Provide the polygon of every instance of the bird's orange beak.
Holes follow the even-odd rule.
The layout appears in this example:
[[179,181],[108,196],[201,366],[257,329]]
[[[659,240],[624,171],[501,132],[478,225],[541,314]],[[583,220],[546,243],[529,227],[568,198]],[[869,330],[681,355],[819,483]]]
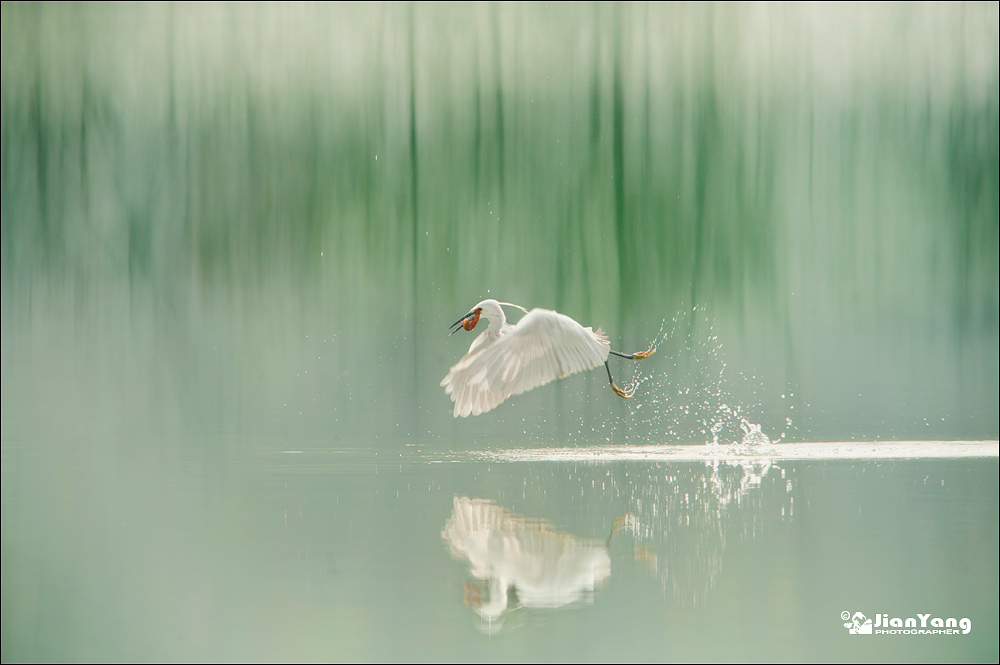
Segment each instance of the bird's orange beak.
[[482,308],[476,308],[450,326],[450,328],[455,328],[448,334],[453,334],[461,328],[467,331],[470,331],[474,329],[478,323],[482,312]]

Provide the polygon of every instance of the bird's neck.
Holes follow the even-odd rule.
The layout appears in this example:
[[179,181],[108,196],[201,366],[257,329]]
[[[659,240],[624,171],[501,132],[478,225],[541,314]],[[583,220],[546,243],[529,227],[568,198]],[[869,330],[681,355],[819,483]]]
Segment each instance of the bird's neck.
[[503,334],[506,326],[506,321],[505,316],[501,310],[498,316],[489,317],[489,326],[487,330],[488,337],[493,341]]

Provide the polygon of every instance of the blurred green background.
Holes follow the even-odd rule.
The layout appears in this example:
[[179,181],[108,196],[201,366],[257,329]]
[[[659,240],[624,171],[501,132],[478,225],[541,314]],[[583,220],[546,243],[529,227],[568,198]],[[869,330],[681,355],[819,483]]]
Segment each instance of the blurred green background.
[[[590,436],[615,439],[705,441],[712,414],[735,404],[771,437],[804,440],[998,437],[998,16],[997,3],[893,5],[533,4],[136,5],[2,4],[2,203],[3,429],[5,441],[69,432],[126,437],[168,431],[238,444],[248,435],[318,441],[379,437],[383,440]],[[485,297],[550,308],[609,332],[613,349],[636,351],[666,332],[659,354],[636,368],[647,381],[630,404],[613,397],[597,372],[513,399],[488,416],[456,423],[439,382],[472,335],[446,336],[447,326]],[[621,364],[622,383],[636,366]]]
[[[943,660],[997,662],[997,458],[912,460],[502,462],[479,451],[612,444],[693,443],[740,440],[742,418],[787,441],[998,439],[999,60],[997,3],[943,4],[290,4],[0,4],[0,333],[3,660],[443,660]],[[513,611],[501,634],[485,637],[463,601],[473,562],[453,559],[441,534],[457,496],[483,500],[578,539],[606,539],[616,516],[632,512],[643,526],[608,545],[612,579],[580,611]],[[614,350],[636,351],[658,341],[657,355],[638,363],[613,361],[618,384],[642,381],[630,402],[613,395],[599,370],[521,394],[479,417],[457,420],[439,382],[474,337],[447,327],[487,297],[557,310],[608,333]],[[950,641],[855,641],[839,617],[847,610],[972,618],[973,634]]]

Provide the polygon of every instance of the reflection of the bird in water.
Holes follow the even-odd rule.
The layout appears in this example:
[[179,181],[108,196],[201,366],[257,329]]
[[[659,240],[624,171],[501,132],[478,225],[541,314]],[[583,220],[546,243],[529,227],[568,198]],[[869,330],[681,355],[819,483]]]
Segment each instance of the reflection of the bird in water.
[[[770,461],[758,459],[751,460],[711,460],[702,465],[688,465],[650,470],[659,476],[651,482],[633,484],[632,489],[633,513],[623,526],[635,539],[634,555],[675,599],[683,603],[704,604],[721,570],[728,538],[754,538],[770,519],[791,518],[793,513],[792,485],[784,469]],[[776,492],[782,493],[784,498],[774,501]],[[775,503],[781,504],[780,510],[775,510]]]
[[[703,463],[655,464],[632,462],[622,465],[588,464],[575,467],[570,477],[581,486],[573,501],[625,503],[631,511],[612,520],[610,534],[620,533],[613,546],[610,537],[605,542],[582,539],[555,530],[547,523],[518,515],[485,500],[455,496],[453,512],[442,533],[455,557],[468,561],[472,579],[465,584],[464,600],[478,612],[485,630],[496,631],[515,608],[557,608],[592,600],[595,588],[610,578],[612,556],[637,561],[641,576],[652,575],[668,596],[685,605],[705,605],[720,573],[729,541],[754,538],[764,530],[794,516],[792,480],[787,469],[764,457],[743,459],[711,459]],[[546,482],[549,493],[556,482]]]
[[455,496],[453,515],[447,521],[441,536],[449,543],[453,555],[468,561],[473,581],[466,582],[464,597],[466,603],[473,606],[483,621],[484,629],[494,631],[501,627],[506,613],[516,608],[558,608],[592,601],[594,589],[611,575],[611,562],[606,543],[582,539],[555,530],[547,523],[517,515],[487,501]]

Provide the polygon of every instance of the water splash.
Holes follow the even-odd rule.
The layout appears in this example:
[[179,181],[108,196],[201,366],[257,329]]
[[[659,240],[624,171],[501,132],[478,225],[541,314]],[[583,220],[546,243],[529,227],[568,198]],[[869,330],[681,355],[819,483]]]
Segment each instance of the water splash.
[[741,422],[741,427],[744,431],[744,435],[741,441],[742,445],[770,445],[771,441],[766,435],[761,432],[761,425],[749,423],[743,418]]
[[[640,438],[645,442],[667,439],[687,443],[711,443],[715,445],[757,446],[768,445],[785,439],[792,426],[791,416],[782,413],[785,427],[774,442],[766,432],[768,418],[761,402],[775,403],[777,395],[768,396],[769,390],[765,385],[753,386],[756,378],[728,372],[723,345],[716,330],[716,323],[704,305],[680,310],[670,320],[664,319],[651,346],[659,352],[654,363],[636,364],[632,385],[646,385],[629,404],[631,419],[617,424],[611,429],[618,439]],[[782,392],[780,403],[791,411],[794,393]]]

